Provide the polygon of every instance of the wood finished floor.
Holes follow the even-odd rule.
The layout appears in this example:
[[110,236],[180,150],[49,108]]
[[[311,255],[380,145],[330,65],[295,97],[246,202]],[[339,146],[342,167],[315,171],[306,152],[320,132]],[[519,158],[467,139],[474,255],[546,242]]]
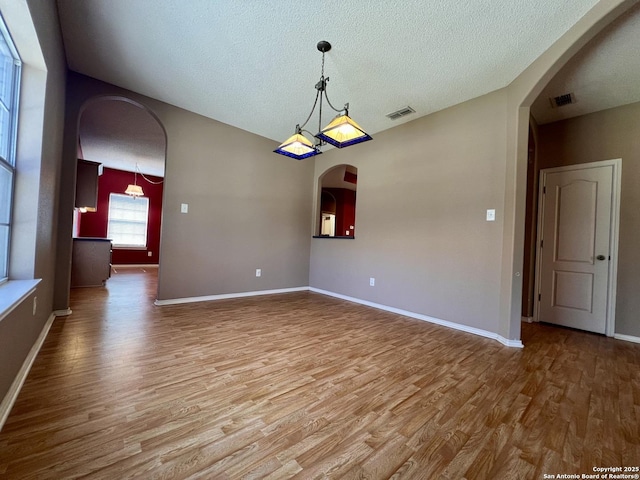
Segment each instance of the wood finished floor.
[[156,281],[155,271],[123,270],[113,276],[105,289],[73,289],[71,317],[56,319],[0,436],[0,479],[130,478],[298,478],[539,479],[546,473],[592,473],[595,466],[629,466],[640,465],[640,345],[543,325],[523,325],[524,350],[510,349],[490,340],[308,292],[154,308]]

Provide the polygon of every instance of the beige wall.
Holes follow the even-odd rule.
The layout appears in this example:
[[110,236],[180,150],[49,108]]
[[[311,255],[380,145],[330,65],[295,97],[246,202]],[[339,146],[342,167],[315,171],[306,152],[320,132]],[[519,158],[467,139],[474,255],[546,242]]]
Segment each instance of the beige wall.
[[[42,279],[36,290],[0,322],[0,400],[4,397],[52,311],[55,273],[56,221],[57,215],[64,111],[64,95],[66,68],[55,2],[30,1],[26,4],[15,2],[9,5],[1,5],[10,30],[12,19],[22,25],[21,31],[11,32],[24,61],[17,160],[15,217],[16,223],[12,238],[11,279]],[[24,25],[30,23],[29,14],[32,19],[37,40],[31,45],[28,30]],[[32,315],[33,296],[38,298],[37,313]],[[26,17],[19,17],[20,10],[28,6],[30,13],[25,10]],[[44,58],[46,69],[36,60]]]
[[[66,175],[63,179],[64,191],[72,191],[75,180],[77,124],[79,112],[86,101],[97,96],[123,96],[134,100],[147,107],[158,119],[166,131],[167,145],[160,255],[160,270],[158,298],[162,300],[308,286],[310,240],[309,236],[313,163],[298,161],[271,153],[278,146],[275,142],[184,110],[75,73],[69,72],[64,158]],[[61,200],[61,234],[58,266],[65,281],[59,284],[59,308],[65,308],[68,303],[68,262],[70,251],[73,196],[66,194]],[[189,205],[187,214],[179,213],[182,202]],[[262,277],[256,278],[255,271],[262,268]]]
[[638,296],[640,281],[640,102],[629,105],[546,125],[539,126],[539,168],[545,168],[622,158],[622,179],[620,212],[619,251],[616,305],[616,333],[640,337],[640,294]]
[[[273,153],[278,144],[267,139],[180,109],[165,108],[157,112],[167,131],[168,145],[161,245],[159,299],[166,299],[308,286],[310,241],[309,234],[313,162],[299,161]],[[180,214],[180,203],[189,203],[189,214]],[[259,267],[263,275],[257,279],[254,271]]]
[[[506,91],[502,90],[405,124],[376,135],[373,141],[341,150],[331,150],[316,158],[315,179],[336,164],[345,163],[358,167],[358,195],[356,207],[357,234],[355,240],[314,239],[312,243],[310,285],[317,288],[493,332],[498,332],[499,305],[506,150]],[[486,222],[486,209],[496,209],[496,222]],[[375,277],[376,285],[369,287],[369,277]]]

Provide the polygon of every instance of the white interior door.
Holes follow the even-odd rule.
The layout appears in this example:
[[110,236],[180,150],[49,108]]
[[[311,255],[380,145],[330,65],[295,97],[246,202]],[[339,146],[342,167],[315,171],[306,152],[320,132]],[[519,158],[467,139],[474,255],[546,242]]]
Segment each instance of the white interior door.
[[541,230],[539,249],[539,279],[538,320],[599,333],[606,333],[610,282],[611,243],[614,196],[614,164],[600,166],[588,166],[567,170],[551,169],[542,172],[541,186],[542,190]]

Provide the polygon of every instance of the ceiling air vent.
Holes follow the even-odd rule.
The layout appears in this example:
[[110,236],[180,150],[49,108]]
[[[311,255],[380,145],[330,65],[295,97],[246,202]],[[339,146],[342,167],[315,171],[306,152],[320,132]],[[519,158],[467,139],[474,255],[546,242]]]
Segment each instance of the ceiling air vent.
[[552,108],[556,108],[575,103],[575,99],[574,94],[570,93],[565,94],[550,98]]
[[397,119],[415,112],[415,110],[408,106],[406,106],[394,112],[388,114],[385,116],[391,119],[391,120],[395,120]]

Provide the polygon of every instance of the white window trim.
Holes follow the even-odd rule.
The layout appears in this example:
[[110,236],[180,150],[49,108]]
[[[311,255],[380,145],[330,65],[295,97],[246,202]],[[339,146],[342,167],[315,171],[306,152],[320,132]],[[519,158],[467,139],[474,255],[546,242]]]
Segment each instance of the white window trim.
[[111,192],[109,196],[109,206],[107,224],[107,235],[112,241],[112,245],[114,249],[139,250],[146,250],[148,243],[149,214],[150,205],[150,201],[148,197],[137,197],[134,201],[142,200],[146,201],[146,209],[144,237],[144,244],[122,244],[116,243],[109,231],[109,226],[111,222],[111,213],[112,197],[129,197],[128,195]]
[[0,160],[9,169],[11,176],[11,181],[10,208],[8,222],[8,236],[7,240],[6,251],[0,253],[5,256],[4,263],[5,261],[6,272],[0,272],[0,286],[8,284],[10,277],[11,239],[13,235],[13,213],[15,201],[15,188],[17,171],[16,164],[17,136],[18,116],[20,108],[19,102],[21,87],[22,61],[11,36],[7,28],[5,20],[0,13],[0,32],[13,58],[14,69],[12,81],[13,83],[11,90],[11,103],[10,107],[6,107],[9,113],[9,118],[10,124],[8,132],[9,135],[8,144],[7,158]]
[[41,279],[32,279],[30,280],[12,280],[0,286],[0,322],[6,317],[19,305],[28,297],[36,291],[36,287],[41,281]]

